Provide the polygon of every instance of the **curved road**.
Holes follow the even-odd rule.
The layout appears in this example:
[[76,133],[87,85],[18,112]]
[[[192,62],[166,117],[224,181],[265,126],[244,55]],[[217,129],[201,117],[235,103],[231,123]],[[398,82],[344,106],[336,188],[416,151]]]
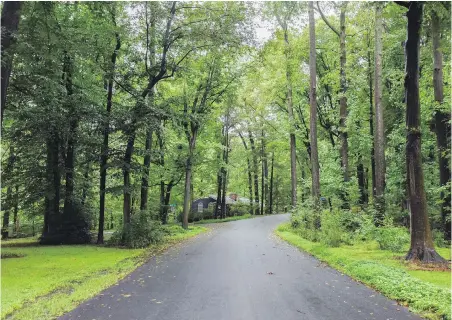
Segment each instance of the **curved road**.
[[311,320],[406,319],[421,319],[400,306],[361,284],[322,264],[314,258],[285,243],[272,234],[277,225],[288,219],[288,215],[276,215],[213,225],[211,231],[172,248],[162,255],[149,261],[119,283],[60,318],[66,320],[70,319],[107,320],[183,320],[187,319],[208,320],[283,320],[302,319]]

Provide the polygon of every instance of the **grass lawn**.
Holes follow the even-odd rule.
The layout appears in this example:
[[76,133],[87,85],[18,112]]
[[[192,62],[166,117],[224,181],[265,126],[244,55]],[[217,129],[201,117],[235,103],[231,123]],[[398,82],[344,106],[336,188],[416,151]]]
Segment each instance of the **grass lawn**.
[[[381,250],[376,242],[367,242],[356,244],[352,246],[341,246],[337,248],[327,247],[320,243],[315,243],[307,240],[294,233],[289,224],[283,224],[276,229],[276,234],[291,244],[311,254],[332,267],[360,281],[377,290],[386,296],[399,302],[404,305],[408,305],[410,310],[430,319],[451,319],[451,275],[450,270],[421,270],[416,264],[408,263],[403,260],[405,253],[395,253],[385,250]],[[450,259],[450,248],[437,248],[437,252],[445,258]]]
[[14,319],[51,319],[72,309],[82,302],[117,282],[147,260],[150,256],[158,253],[175,243],[199,234],[208,229],[194,225],[187,232],[177,226],[169,226],[171,233],[162,244],[152,246],[145,249],[126,249],[89,245],[59,246],[39,246],[36,239],[21,239],[2,242],[2,254],[14,253],[26,255],[23,257],[2,259],[1,278],[1,319],[6,318],[9,314]]

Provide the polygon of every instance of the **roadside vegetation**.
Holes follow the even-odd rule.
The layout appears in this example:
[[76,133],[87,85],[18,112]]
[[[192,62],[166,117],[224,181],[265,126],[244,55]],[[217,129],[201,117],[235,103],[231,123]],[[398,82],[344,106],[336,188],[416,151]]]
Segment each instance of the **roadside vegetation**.
[[1,297],[1,319],[10,317],[19,320],[40,319],[52,319],[72,309],[83,301],[92,297],[117,282],[153,256],[163,251],[171,245],[194,236],[208,229],[198,226],[194,226],[186,230],[178,226],[172,225],[164,228],[165,232],[162,238],[146,248],[131,249],[108,246],[84,245],[40,246],[37,238],[16,239],[2,242]]
[[[304,209],[292,213],[291,222],[279,226],[275,233],[291,244],[325,262],[332,267],[373,288],[390,298],[396,300],[403,305],[409,306],[410,310],[430,319],[451,319],[450,307],[451,301],[451,279],[450,266],[446,264],[427,264],[414,261],[406,261],[404,258],[410,246],[409,232],[405,227],[395,226],[394,222],[387,220],[382,227],[375,227],[372,216],[365,212],[337,211],[324,210],[317,214],[314,210]],[[436,242],[436,250],[445,259],[450,260],[450,248],[439,235]]]

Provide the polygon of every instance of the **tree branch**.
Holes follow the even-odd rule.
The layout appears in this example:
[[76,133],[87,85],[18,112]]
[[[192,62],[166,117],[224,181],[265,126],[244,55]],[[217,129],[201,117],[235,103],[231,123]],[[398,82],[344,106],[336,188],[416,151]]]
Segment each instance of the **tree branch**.
[[337,34],[336,35],[340,37],[340,32],[331,24],[330,23],[324,15],[320,8],[319,3],[317,0],[317,7],[320,14],[322,18],[322,19],[333,32]]

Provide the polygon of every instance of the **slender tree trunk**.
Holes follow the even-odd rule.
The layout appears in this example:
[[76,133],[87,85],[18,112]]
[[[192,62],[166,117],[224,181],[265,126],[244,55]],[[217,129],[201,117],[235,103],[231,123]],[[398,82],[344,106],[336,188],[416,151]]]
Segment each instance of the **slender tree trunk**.
[[14,197],[14,214],[13,219],[14,227],[13,232],[16,233],[19,231],[20,227],[20,223],[18,215],[19,188],[16,184],[15,188]]
[[149,180],[149,174],[151,159],[151,149],[152,145],[153,131],[149,129],[146,133],[145,148],[145,154],[143,162],[143,168],[144,170],[141,183],[140,206],[140,211],[146,211],[147,209],[148,198]]
[[269,208],[268,204],[269,200],[269,195],[268,168],[268,164],[266,148],[266,144],[264,134],[264,132],[262,132],[263,136],[262,138],[263,160],[263,169],[264,183],[264,194],[263,199],[265,199],[265,211],[268,215],[269,213]]
[[289,117],[290,127],[290,142],[291,176],[291,203],[292,207],[295,207],[297,203],[297,182],[296,159],[296,140],[293,123],[294,123],[293,105],[292,90],[292,85],[290,69],[289,63],[290,53],[290,47],[288,39],[288,31],[286,27],[284,31],[285,47],[286,71],[287,90],[287,94],[286,98]]
[[271,167],[270,182],[269,201],[269,214],[272,214],[273,212],[273,195],[274,171],[274,153],[272,153]]
[[367,203],[367,191],[365,181],[365,177],[364,166],[362,160],[362,156],[360,153],[358,156],[357,173],[358,185],[360,193],[359,203],[363,208]]
[[[158,132],[157,130],[157,137],[159,145],[160,151],[160,155],[159,164],[163,169],[165,165],[165,159],[163,133],[163,125]],[[161,220],[163,220],[165,203],[165,182],[163,179],[163,175],[161,176],[160,187],[160,198],[159,205],[160,203],[159,211]]]
[[249,137],[251,148],[253,160],[253,164],[254,182],[254,190],[255,206],[253,202],[253,204],[256,208],[255,213],[257,215],[259,215],[259,191],[258,170],[258,164],[256,151],[253,137],[251,131],[249,131]]
[[2,236],[2,240],[4,240],[8,239],[9,235],[9,226],[10,216],[12,197],[12,187],[8,185],[7,189],[6,202],[5,208],[6,206],[6,210],[4,210],[3,219],[2,230],[1,232]]
[[261,201],[260,205],[261,207],[260,211],[261,215],[264,215],[265,209],[264,210],[266,200],[267,200],[265,196],[265,179],[264,156],[265,158],[264,151],[264,144],[263,137],[261,137]]
[[407,260],[418,260],[422,262],[445,262],[445,260],[436,252],[434,248],[428,216],[427,205],[422,164],[421,145],[421,131],[419,89],[419,66],[420,34],[422,19],[423,3],[413,1],[408,4],[409,8],[407,14],[408,21],[407,32],[407,38],[405,46],[406,62],[405,90],[406,108],[406,117],[407,137],[406,150],[407,182],[411,214],[411,244],[410,249],[406,257]]
[[161,217],[161,220],[162,224],[167,224],[168,220],[168,213],[170,201],[171,193],[171,191],[174,185],[174,181],[170,181],[166,188],[165,198],[164,203],[163,213]]
[[[345,19],[347,2],[343,2],[341,6],[340,21],[340,92],[340,125],[339,123],[340,131],[340,136],[341,144],[340,149],[341,159],[341,163],[343,174],[343,180],[346,184],[349,180],[348,148],[348,140],[347,125],[346,123],[348,114],[348,110],[346,94],[347,89],[346,66],[346,34]],[[343,189],[343,208],[348,209],[350,206],[347,192]],[[343,188],[347,188],[345,184]]]
[[382,12],[382,6],[377,2],[375,12],[375,100],[375,122],[376,122],[374,138],[375,162],[375,196],[374,203],[376,211],[375,224],[379,227],[382,223],[384,218],[385,210],[384,187],[385,189],[385,161],[384,116],[384,111],[382,103],[382,39],[383,35]]
[[114,81],[114,75],[116,64],[117,54],[119,50],[121,45],[120,38],[118,33],[115,34],[116,40],[116,44],[115,49],[111,57],[111,70],[109,74],[108,86],[107,93],[106,117],[103,132],[103,142],[101,150],[100,177],[100,197],[99,216],[97,244],[103,244],[104,241],[103,236],[104,231],[105,211],[106,182],[107,170],[108,158],[109,142],[110,120],[111,111],[112,105],[113,89]]
[[59,160],[60,138],[57,129],[51,126],[46,143],[47,154],[46,167],[46,182],[47,188],[45,198],[45,209],[43,230],[42,234],[43,238],[57,231],[59,223],[60,215],[59,209],[60,201],[61,177]]
[[[441,186],[446,186],[449,181],[450,183],[451,172],[448,159],[448,151],[450,151],[450,135],[451,131],[450,122],[451,115],[443,107],[442,110],[436,110],[434,119],[438,153],[440,180]],[[432,27],[434,71],[433,74],[433,81],[435,101],[442,106],[444,97],[443,92],[443,57],[440,46],[440,19],[435,11],[432,9]],[[451,240],[451,223],[447,221],[451,214],[450,207],[450,191],[443,192],[440,194],[442,200],[441,209],[441,216],[442,228],[445,240]]]
[[[248,182],[248,186],[250,202],[250,210],[251,214],[254,214],[253,195],[253,190],[252,171],[251,164],[249,156],[247,156],[247,164]],[[241,133],[239,133],[239,135],[241,139],[243,144],[246,151],[248,151],[248,148],[245,140]]]
[[220,212],[221,214],[221,203],[222,185],[223,185],[222,180],[223,175],[222,174],[222,169],[220,168],[217,174],[217,195],[216,204],[214,212],[214,218],[217,219],[218,217],[218,213]]
[[126,148],[126,151],[124,159],[123,174],[123,188],[124,186],[123,195],[124,199],[123,200],[123,223],[124,227],[130,223],[131,219],[132,202],[131,195],[131,182],[130,178],[131,160],[134,148],[135,136],[135,132],[129,136]]
[[[374,130],[373,119],[374,115],[373,106],[373,84],[371,64],[371,53],[369,48],[367,55],[368,65],[368,70],[369,92],[369,123],[370,135],[372,139],[371,160],[371,166],[372,188],[372,195],[375,200],[375,193],[376,189],[375,184],[375,147]],[[369,46],[370,48],[370,43]]]
[[182,219],[182,226],[184,229],[188,229],[188,217],[190,208],[191,194],[191,189],[192,167],[192,162],[194,151],[196,146],[197,132],[197,128],[193,128],[191,134],[189,141],[189,154],[186,163],[185,177],[184,198],[184,203]]
[[320,187],[319,162],[318,158],[317,135],[317,113],[316,90],[316,42],[315,31],[314,8],[313,2],[309,2],[309,26],[310,48],[309,64],[310,68],[310,135],[311,157],[312,188],[311,192],[315,202],[315,206],[319,207]]
[[1,123],[3,120],[4,111],[6,108],[6,101],[10,75],[12,70],[13,57],[14,53],[11,47],[15,44],[15,33],[17,32],[20,20],[20,14],[23,1],[4,1],[1,16],[1,82]]
[[[149,178],[149,174],[151,159],[150,152],[151,154],[152,138],[153,132],[152,128],[147,128],[146,133],[145,150],[145,154],[143,162],[143,167],[144,171],[143,173],[141,186],[140,205],[140,211],[147,211]],[[155,3],[146,3],[146,5],[150,5],[150,25],[148,23],[146,14],[147,32],[147,38],[149,42],[149,63],[151,68],[155,67],[156,61],[156,34],[155,30],[156,26],[156,16],[154,8]],[[154,108],[155,91],[155,87],[152,87],[149,92],[148,100],[150,109]],[[163,209],[161,206],[160,210],[161,216],[163,213]],[[162,200],[161,205],[162,207]]]

